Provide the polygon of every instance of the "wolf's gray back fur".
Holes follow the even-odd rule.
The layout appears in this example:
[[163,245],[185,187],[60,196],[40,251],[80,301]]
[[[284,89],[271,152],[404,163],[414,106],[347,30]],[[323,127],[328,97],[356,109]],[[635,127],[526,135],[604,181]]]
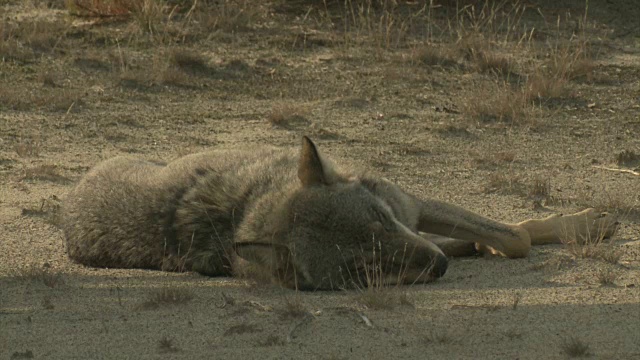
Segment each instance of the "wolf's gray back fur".
[[165,165],[129,157],[116,157],[95,166],[67,196],[64,203],[62,223],[70,257],[83,264],[100,267],[135,268],[196,271],[208,275],[229,275],[242,271],[240,257],[288,286],[309,289],[327,289],[362,285],[367,267],[376,262],[388,272],[400,272],[408,266],[416,267],[429,278],[441,276],[446,268],[446,258],[436,246],[416,236],[421,202],[387,181],[365,175],[342,172],[329,160],[320,155],[312,142],[305,138],[302,150],[264,148],[254,151],[212,151],[186,156]]

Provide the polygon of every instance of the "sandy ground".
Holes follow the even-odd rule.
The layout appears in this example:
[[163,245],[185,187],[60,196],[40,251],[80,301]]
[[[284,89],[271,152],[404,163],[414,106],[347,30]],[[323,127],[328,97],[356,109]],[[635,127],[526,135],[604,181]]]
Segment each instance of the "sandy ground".
[[[29,61],[1,61],[0,74],[4,88],[0,103],[0,358],[121,359],[156,358],[301,358],[340,359],[363,358],[541,359],[568,358],[571,341],[588,346],[587,355],[599,359],[640,359],[640,176],[604,170],[594,166],[618,167],[615,156],[624,150],[640,153],[640,36],[633,0],[616,7],[592,4],[593,27],[600,44],[595,70],[596,79],[572,82],[570,95],[545,107],[534,125],[474,121],[461,110],[463,98],[479,91],[490,77],[462,67],[421,67],[397,62],[397,55],[373,59],[371,54],[332,46],[331,37],[321,32],[309,37],[308,49],[295,46],[301,16],[292,16],[286,30],[255,30],[199,40],[189,46],[203,50],[212,73],[187,75],[192,86],[158,84],[134,85],[117,69],[119,45],[103,42],[126,25],[89,26],[69,34],[56,51],[41,53]],[[515,221],[594,206],[620,213],[621,225],[613,246],[622,254],[617,263],[573,256],[563,244],[535,248],[527,259],[512,260],[487,257],[452,259],[446,276],[435,283],[371,291],[304,293],[227,278],[209,278],[190,273],[88,268],[73,263],[66,257],[63,235],[55,225],[57,206],[74,184],[96,162],[123,153],[168,160],[187,153],[210,148],[234,148],[257,144],[297,146],[303,133],[312,136],[326,153],[372,169],[420,196],[447,200],[500,220]],[[144,71],[159,47],[133,41],[123,47],[133,70]],[[62,9],[24,8],[8,3],[2,16],[12,22],[25,12],[50,17],[64,16]],[[280,106],[297,107],[301,115],[284,126],[273,125],[274,112]],[[542,178],[551,185],[543,206],[535,206],[529,189]],[[43,74],[52,75],[55,87],[44,86]],[[66,103],[51,94],[68,94],[73,101]],[[602,285],[602,276],[612,274],[612,284]],[[161,291],[174,291],[174,297],[161,298]]]

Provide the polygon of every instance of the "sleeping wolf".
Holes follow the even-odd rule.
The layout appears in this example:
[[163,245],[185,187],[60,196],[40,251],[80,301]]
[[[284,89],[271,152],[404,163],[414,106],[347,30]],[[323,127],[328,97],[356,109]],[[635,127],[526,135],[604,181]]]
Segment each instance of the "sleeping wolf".
[[[477,247],[512,258],[527,256],[531,245],[560,242],[563,236],[582,238],[591,234],[611,236],[618,225],[613,216],[588,209],[576,214],[509,224],[494,221],[457,206],[436,200],[420,200],[386,180],[367,174],[340,170],[331,160],[321,154],[310,138],[304,137],[301,152],[271,148],[254,151],[212,151],[182,157],[165,165],[128,157],[117,157],[103,162],[92,169],[65,198],[62,220],[69,256],[82,264],[99,267],[136,268],[194,271],[208,275],[264,274],[288,287],[300,289],[335,289],[372,285],[372,282],[407,283],[426,281],[442,276],[447,268],[447,256],[471,255]],[[437,235],[421,236],[419,232]]]

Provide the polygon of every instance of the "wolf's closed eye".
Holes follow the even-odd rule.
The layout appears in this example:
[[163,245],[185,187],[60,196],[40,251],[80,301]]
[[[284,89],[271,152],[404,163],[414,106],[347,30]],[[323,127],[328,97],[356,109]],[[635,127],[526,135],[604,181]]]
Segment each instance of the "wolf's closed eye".
[[385,213],[381,211],[373,209],[374,214],[375,218],[381,223],[385,231],[389,232],[393,232],[394,231],[396,226],[393,220]]

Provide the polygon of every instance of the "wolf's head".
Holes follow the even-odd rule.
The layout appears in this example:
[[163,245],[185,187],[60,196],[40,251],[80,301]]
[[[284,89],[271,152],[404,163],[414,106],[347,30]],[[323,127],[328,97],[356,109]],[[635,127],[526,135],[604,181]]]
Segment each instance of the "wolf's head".
[[[287,286],[302,289],[337,289],[347,287],[362,287],[393,283],[409,283],[428,280],[442,276],[446,270],[447,260],[438,247],[419,236],[399,220],[388,200],[393,200],[396,210],[400,201],[410,199],[406,195],[401,199],[387,199],[368,185],[372,182],[341,174],[330,161],[322,156],[309,138],[304,137],[298,168],[298,176],[301,186],[285,202],[282,209],[274,209],[281,217],[276,221],[281,224],[271,239],[263,243],[242,243],[236,245],[236,251],[241,257],[271,270],[274,276]],[[414,203],[407,203],[406,207],[415,207]]]

